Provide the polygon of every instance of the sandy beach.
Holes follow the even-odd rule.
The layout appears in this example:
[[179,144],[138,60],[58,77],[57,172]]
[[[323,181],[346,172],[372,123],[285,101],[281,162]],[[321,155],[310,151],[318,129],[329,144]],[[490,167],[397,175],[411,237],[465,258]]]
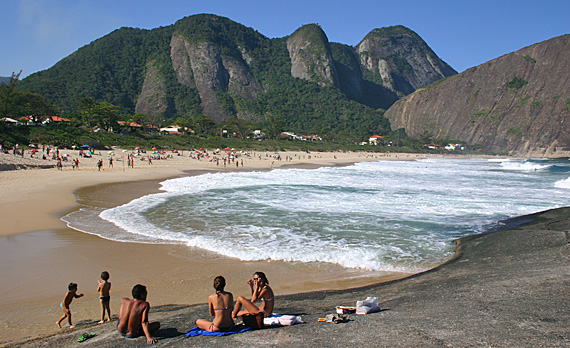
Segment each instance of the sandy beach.
[[[134,168],[129,168],[122,157],[131,153],[116,149],[112,152],[96,151],[91,158],[79,158],[79,169],[72,169],[71,160],[78,157],[78,151],[61,151],[61,155],[69,154],[68,161],[64,161],[62,170],[57,169],[55,160],[41,158],[41,151],[32,159],[27,152],[23,157],[10,154],[0,154],[1,169],[16,169],[0,171],[0,218],[3,222],[0,232],[0,259],[2,263],[0,291],[3,295],[0,299],[0,343],[57,332],[54,322],[60,314],[58,306],[69,282],[77,282],[85,297],[74,301],[74,321],[78,322],[95,320],[99,315],[99,305],[96,290],[98,277],[101,271],[108,270],[113,284],[111,306],[116,311],[120,297],[128,296],[133,283],[147,284],[151,295],[149,299],[154,305],[203,303],[210,292],[211,279],[218,274],[224,274],[232,286],[231,291],[238,295],[247,294],[247,286],[244,281],[256,270],[263,270],[269,275],[274,275],[272,285],[278,295],[328,289],[346,289],[401,278],[408,274],[351,270],[331,265],[313,265],[279,262],[243,262],[196,249],[173,245],[157,245],[115,242],[67,228],[61,217],[81,207],[83,199],[110,207],[125,203],[133,199],[159,190],[159,183],[165,179],[214,171],[243,170],[267,170],[287,166],[306,168],[346,165],[362,161],[393,160],[410,160],[427,157],[426,155],[400,154],[279,152],[280,160],[272,153],[251,153],[238,158],[239,167],[232,163],[215,163],[206,158],[197,159],[189,152],[162,154],[166,159],[148,161],[147,156],[151,153],[135,156]],[[98,160],[103,160],[102,171],[97,169]],[[109,158],[113,158],[113,168],[109,164]]]

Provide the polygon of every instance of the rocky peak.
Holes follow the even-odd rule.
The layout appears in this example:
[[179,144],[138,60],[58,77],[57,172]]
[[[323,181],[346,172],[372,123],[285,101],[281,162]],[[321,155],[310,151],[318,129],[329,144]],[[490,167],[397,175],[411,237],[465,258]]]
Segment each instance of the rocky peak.
[[442,78],[456,74],[456,71],[440,59],[416,33],[403,26],[393,26],[384,28],[372,30],[355,48],[359,56],[362,66],[370,72],[380,84],[402,96],[411,93],[417,89],[428,85]]
[[[252,74],[249,66],[253,58],[248,54],[250,48],[266,38],[250,28],[245,27],[226,18],[213,15],[202,14],[183,18],[175,24],[176,30],[171,40],[171,56],[172,66],[176,73],[178,82],[197,89],[200,97],[200,103],[205,115],[219,122],[236,115],[234,109],[227,105],[231,105],[232,95],[248,98],[255,98],[262,90]],[[224,101],[219,99],[223,95]]]
[[291,76],[314,82],[322,86],[339,85],[338,78],[331,52],[330,44],[326,35],[318,25],[312,24],[303,26],[295,31],[287,40],[287,47],[291,61]]

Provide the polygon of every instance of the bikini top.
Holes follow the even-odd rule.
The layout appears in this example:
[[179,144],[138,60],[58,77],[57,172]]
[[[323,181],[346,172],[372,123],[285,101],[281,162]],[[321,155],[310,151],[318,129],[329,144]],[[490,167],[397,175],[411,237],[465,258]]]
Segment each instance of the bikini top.
[[219,311],[223,310],[232,309],[232,307],[230,306],[225,307],[216,309],[212,309],[215,311]]
[[[260,300],[264,302],[269,301],[271,301],[275,298],[271,298],[267,299],[262,297]],[[265,289],[267,288],[267,285],[266,285],[262,288]]]

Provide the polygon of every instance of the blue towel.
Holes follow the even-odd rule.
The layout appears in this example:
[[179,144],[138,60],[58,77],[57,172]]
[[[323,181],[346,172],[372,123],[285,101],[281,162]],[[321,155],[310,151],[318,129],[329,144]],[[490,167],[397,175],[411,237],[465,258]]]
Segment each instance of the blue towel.
[[197,327],[190,329],[185,335],[185,337],[192,337],[200,335],[207,336],[222,336],[240,333],[251,330],[252,329],[243,325],[236,325],[232,330],[224,332],[214,332],[200,329]]

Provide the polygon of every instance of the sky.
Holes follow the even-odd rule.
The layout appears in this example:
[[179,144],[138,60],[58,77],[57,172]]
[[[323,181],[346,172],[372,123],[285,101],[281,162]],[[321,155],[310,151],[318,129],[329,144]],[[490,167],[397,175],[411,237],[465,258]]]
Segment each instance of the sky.
[[395,25],[403,25],[415,31],[432,49],[443,60],[460,72],[521,48],[558,36],[570,33],[570,0],[491,0],[466,1],[462,0],[343,0],[258,0],[160,0],[0,0],[0,76],[9,76],[22,70],[21,78],[50,67],[83,46],[121,27],[149,29],[170,25],[187,16],[203,13],[220,15],[251,28],[270,38],[286,37],[303,25],[316,23],[320,25],[330,41],[355,46],[372,29]]

